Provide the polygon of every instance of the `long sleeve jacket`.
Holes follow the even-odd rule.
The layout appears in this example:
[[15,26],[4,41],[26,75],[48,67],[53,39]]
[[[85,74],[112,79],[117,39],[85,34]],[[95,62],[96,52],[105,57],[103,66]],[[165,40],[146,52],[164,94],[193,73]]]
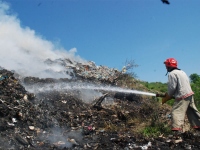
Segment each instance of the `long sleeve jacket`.
[[194,93],[191,88],[188,76],[186,74],[184,71],[177,69],[175,69],[169,73],[168,76],[168,92],[169,96],[173,96],[176,98],[174,99],[180,100],[190,96],[194,94]]

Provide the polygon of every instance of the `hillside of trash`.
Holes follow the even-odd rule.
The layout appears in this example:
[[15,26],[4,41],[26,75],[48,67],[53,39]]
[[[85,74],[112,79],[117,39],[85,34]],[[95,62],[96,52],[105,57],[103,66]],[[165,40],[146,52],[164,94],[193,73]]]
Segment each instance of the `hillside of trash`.
[[85,150],[129,150],[134,149],[138,150],[143,149],[153,150],[182,149],[200,149],[200,137],[189,130],[184,133],[183,138],[183,142],[177,144],[173,139],[173,137],[161,135],[157,137],[146,137],[139,132],[144,126],[148,126],[147,122],[156,121],[160,119],[168,125],[171,122],[167,115],[170,111],[170,107],[160,105],[153,97],[121,92],[113,90],[106,90],[103,88],[94,88],[97,87],[105,87],[107,88],[118,87],[118,79],[125,72],[123,72],[103,66],[97,66],[90,61],[89,65],[77,64],[75,66],[67,67],[66,73],[72,77],[55,79],[51,78],[25,77],[20,75],[15,72],[1,68],[0,75],[0,149],[13,150],[19,149],[40,150],[52,150]]

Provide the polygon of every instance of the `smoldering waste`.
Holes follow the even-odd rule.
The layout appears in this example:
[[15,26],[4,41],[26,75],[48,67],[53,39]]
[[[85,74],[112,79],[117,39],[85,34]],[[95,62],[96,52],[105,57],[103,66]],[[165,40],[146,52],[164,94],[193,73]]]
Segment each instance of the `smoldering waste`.
[[[97,97],[91,102],[86,102],[80,98],[80,91],[76,90],[69,91],[49,90],[39,90],[35,93],[28,92],[25,87],[29,88],[34,85],[34,87],[38,88],[48,84],[56,84],[62,82],[68,83],[73,82],[67,79],[42,79],[31,77],[27,77],[19,80],[19,76],[14,75],[14,73],[3,68],[0,72],[0,126],[0,149],[34,149],[75,149],[79,150],[84,149],[103,149],[101,150],[109,149],[113,150],[130,149],[183,149],[187,148],[198,149],[200,144],[199,139],[200,138],[194,137],[190,134],[185,135],[185,141],[180,144],[170,142],[166,142],[165,137],[151,138],[147,139],[129,130],[129,129],[134,127],[134,124],[129,123],[129,117],[142,118],[147,119],[149,115],[154,110],[149,106],[151,102],[148,100],[136,95],[128,96],[123,93],[118,93],[98,91],[98,92],[103,93]],[[166,114],[165,110],[160,110],[162,116]],[[146,105],[147,109],[141,108],[141,105]],[[113,103],[106,103],[106,98]],[[75,82],[83,82],[83,80],[78,80]]]

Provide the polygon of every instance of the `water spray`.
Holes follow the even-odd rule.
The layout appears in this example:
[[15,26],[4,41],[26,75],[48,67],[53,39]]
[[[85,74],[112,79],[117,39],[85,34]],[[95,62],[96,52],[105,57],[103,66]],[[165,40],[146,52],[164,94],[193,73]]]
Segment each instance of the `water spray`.
[[144,95],[152,96],[156,96],[156,94],[154,93],[147,92],[135,90],[128,89],[124,89],[119,87],[108,86],[98,85],[86,83],[80,83],[75,82],[71,83],[61,83],[47,84],[43,86],[37,86],[33,85],[28,87],[26,87],[28,91],[35,93],[45,92],[52,91],[64,91],[81,90],[98,90],[110,92],[115,92],[128,93]]

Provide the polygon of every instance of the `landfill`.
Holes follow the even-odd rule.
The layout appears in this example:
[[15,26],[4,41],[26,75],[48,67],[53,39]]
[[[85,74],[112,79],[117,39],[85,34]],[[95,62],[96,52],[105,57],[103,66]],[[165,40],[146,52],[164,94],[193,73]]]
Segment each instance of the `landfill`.
[[[196,136],[189,132],[185,132],[183,142],[177,143],[162,135],[156,138],[147,138],[135,132],[138,130],[138,126],[142,126],[141,122],[149,119],[150,113],[159,112],[159,116],[167,120],[166,115],[170,109],[156,108],[150,107],[155,104],[151,97],[144,97],[140,95],[115,92],[111,92],[100,90],[81,90],[77,89],[69,90],[59,90],[53,87],[63,82],[63,86],[67,84],[81,83],[104,84],[112,86],[117,86],[118,78],[125,72],[103,66],[96,66],[94,62],[90,62],[86,65],[81,63],[73,64],[71,61],[71,66],[66,66],[66,73],[72,77],[56,79],[50,78],[26,77],[19,75],[14,71],[7,70],[1,67],[0,72],[0,149],[4,150],[81,150],[137,150],[144,149],[142,150],[192,149],[200,149],[200,136]],[[139,125],[131,120],[140,120]],[[48,63],[58,63],[58,61],[52,61],[48,60]],[[70,60],[63,60],[66,61],[70,62]],[[50,90],[47,91],[47,86]]]

